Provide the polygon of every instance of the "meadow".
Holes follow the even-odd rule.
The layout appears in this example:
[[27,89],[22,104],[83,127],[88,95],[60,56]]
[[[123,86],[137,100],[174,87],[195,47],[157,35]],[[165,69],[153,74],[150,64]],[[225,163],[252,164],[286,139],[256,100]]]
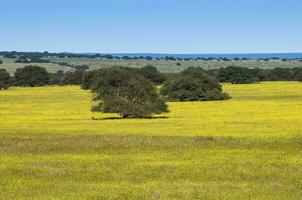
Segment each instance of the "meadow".
[[13,87],[6,91],[0,91],[0,199],[10,200],[27,199],[92,199],[190,199],[300,199],[302,195],[302,84],[295,82],[267,82],[267,83],[243,85],[234,85],[224,84],[224,88],[233,98],[228,101],[204,102],[169,102],[170,113],[153,119],[110,119],[116,115],[90,113],[91,93],[82,90],[77,86],[21,88]]
[[[48,72],[53,73],[59,70],[68,71],[72,70],[72,68],[65,66],[61,66],[55,63],[67,63],[71,65],[88,65],[92,69],[116,66],[125,66],[135,68],[139,68],[143,67],[147,65],[152,65],[156,67],[160,72],[165,73],[177,73],[186,69],[190,67],[200,67],[206,70],[214,69],[218,69],[223,67],[234,66],[239,66],[249,68],[269,69],[280,68],[293,68],[302,66],[302,62],[298,60],[287,61],[277,60],[264,61],[260,60],[248,60],[244,61],[240,60],[239,61],[233,60],[227,61],[219,60],[221,61],[213,60],[196,60],[192,59],[188,60],[156,60],[134,59],[108,59],[104,58],[100,59],[96,58],[70,58],[48,57],[43,58],[52,62],[50,63],[29,63],[31,64],[40,66],[46,68]],[[10,74],[14,73],[16,69],[21,68],[30,64],[24,63],[15,63],[15,59],[11,59],[0,57],[3,63],[0,67],[6,69]]]

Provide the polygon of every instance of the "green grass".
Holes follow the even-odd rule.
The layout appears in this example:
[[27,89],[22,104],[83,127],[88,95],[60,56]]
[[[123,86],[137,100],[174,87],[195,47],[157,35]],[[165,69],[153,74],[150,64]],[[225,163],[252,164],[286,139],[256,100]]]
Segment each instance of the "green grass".
[[[88,111],[91,105],[89,93],[73,86],[62,87],[14,88],[0,93],[0,199],[149,199],[300,199],[302,192],[302,112],[302,84],[293,82],[281,82],[246,85],[225,85],[224,89],[230,93],[233,98],[229,101],[215,102],[169,103],[171,113],[167,114],[168,118],[144,119],[107,120],[114,115],[93,114]],[[91,120],[92,116],[100,120]]]
[[[292,61],[284,62],[279,60],[263,61],[252,60],[246,61],[217,61],[193,60],[185,61],[187,60],[177,61],[151,60],[145,60],[141,59],[135,60],[111,59],[100,59],[78,58],[59,58],[54,57],[50,58],[44,58],[54,62],[65,62],[69,64],[76,65],[88,65],[92,69],[100,68],[105,67],[120,66],[124,66],[136,68],[143,67],[147,65],[152,65],[157,67],[159,71],[167,73],[174,73],[179,72],[189,67],[200,67],[204,69],[215,69],[230,66],[238,66],[250,68],[271,69],[279,67],[280,68],[289,68],[302,67],[302,62],[298,61]],[[0,58],[4,63],[0,67],[7,69],[10,73],[14,73],[15,69],[28,65],[26,64],[14,63],[14,59],[8,59],[0,57]],[[71,70],[71,68],[57,65],[52,63],[42,64],[36,64],[37,65],[44,67],[50,72],[55,72],[61,69],[66,71]],[[178,66],[177,63],[181,63],[181,66]]]
[[4,63],[0,65],[0,69],[6,69],[12,76],[16,70],[16,69],[21,68],[22,68],[27,65],[35,65],[40,66],[46,68],[49,73],[54,73],[58,71],[58,70],[69,71],[72,69],[69,67],[60,66],[56,64],[50,63],[28,63],[30,64],[24,63],[15,63],[15,60],[17,59],[11,59],[0,57],[0,60],[4,61],[2,62]]

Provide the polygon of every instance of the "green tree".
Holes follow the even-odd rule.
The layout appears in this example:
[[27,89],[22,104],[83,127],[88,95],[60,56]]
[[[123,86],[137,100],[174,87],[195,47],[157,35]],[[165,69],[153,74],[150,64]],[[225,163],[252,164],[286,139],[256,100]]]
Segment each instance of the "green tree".
[[266,78],[266,80],[271,81],[292,81],[294,79],[294,75],[292,70],[285,68],[277,68],[267,71]]
[[63,70],[60,70],[55,73],[51,73],[49,74],[50,78],[49,83],[51,85],[64,85],[65,74],[64,74]]
[[253,70],[248,69],[248,68],[234,66],[230,66],[228,67],[219,69],[217,76],[218,81],[224,83],[241,84],[245,84],[258,82],[259,80]]
[[91,88],[94,83],[95,83],[99,73],[101,74],[103,73],[103,69],[102,68],[100,69],[90,71],[86,71],[83,75],[82,83],[81,84],[81,88],[85,90],[87,90]]
[[30,87],[39,86],[43,86],[48,84],[49,82],[49,75],[46,70],[46,69],[42,67],[29,65],[30,66],[26,66],[23,68],[17,69],[15,73],[15,77],[16,85],[21,86],[32,86]]
[[210,75],[200,68],[189,68],[182,72],[173,79],[168,81],[161,89],[161,94],[165,96],[167,99],[175,101],[205,101],[222,100],[229,99],[229,95],[222,92],[222,88],[218,81],[214,77]]
[[8,89],[11,83],[11,78],[9,73],[4,69],[0,69],[0,90],[4,89]]
[[4,61],[0,60],[0,65],[4,63],[2,62]]
[[149,65],[139,69],[138,71],[142,76],[156,84],[161,84],[165,82],[166,81],[166,77],[157,70],[157,68],[151,65]]
[[294,80],[297,81],[302,82],[302,69],[300,69],[296,74],[296,75]]
[[65,73],[65,77],[63,82],[64,82],[65,85],[81,85],[82,83],[84,71],[82,70],[73,70],[75,71],[70,71]]
[[147,117],[153,114],[158,114],[168,112],[167,105],[159,96],[154,85],[149,81],[142,76],[137,73],[133,70],[127,68],[117,67],[103,69],[98,71],[98,74],[90,88],[94,94],[94,100],[96,101],[96,105],[92,107],[92,111],[96,112],[111,113],[116,113],[120,114],[123,118],[132,117]]

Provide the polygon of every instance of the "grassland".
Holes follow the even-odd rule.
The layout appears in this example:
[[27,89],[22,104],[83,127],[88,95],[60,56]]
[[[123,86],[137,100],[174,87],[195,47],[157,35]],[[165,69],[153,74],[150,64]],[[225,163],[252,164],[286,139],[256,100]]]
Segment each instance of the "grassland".
[[54,73],[58,71],[59,70],[68,71],[72,70],[70,67],[62,66],[52,63],[28,63],[30,64],[22,63],[15,63],[15,60],[17,59],[12,59],[1,57],[0,58],[3,62],[4,63],[0,65],[0,69],[6,69],[12,76],[16,70],[16,69],[21,68],[22,68],[27,65],[37,65],[45,68],[50,73]]
[[[89,110],[91,105],[90,94],[76,86],[29,88],[12,88],[7,91],[0,91],[0,199],[148,199],[300,199],[302,195],[302,84],[294,82],[278,82],[246,85],[224,85],[224,89],[234,98],[228,101],[215,102],[169,103],[171,113],[165,114],[169,118],[108,120],[114,115],[93,114]],[[100,120],[91,120],[92,117]]]
[[[92,69],[107,67],[117,66],[124,66],[136,68],[143,67],[147,65],[152,65],[157,67],[159,71],[166,73],[176,73],[184,70],[189,67],[200,67],[204,69],[215,69],[230,66],[240,66],[250,68],[271,69],[279,67],[280,68],[289,68],[302,67],[302,62],[297,60],[284,62],[285,61],[277,60],[264,61],[258,60],[239,61],[231,60],[233,61],[201,60],[180,60],[176,61],[156,60],[132,59],[109,59],[79,58],[67,58],[49,57],[44,59],[50,60],[52,63],[32,63],[46,68],[50,72],[55,72],[58,70],[62,70],[66,71],[71,70],[71,68],[58,65],[53,63],[58,63],[63,62],[73,65],[88,65]],[[8,70],[12,75],[16,69],[23,67],[28,64],[14,63],[15,59],[9,59],[0,57],[0,58],[4,63],[0,67]]]

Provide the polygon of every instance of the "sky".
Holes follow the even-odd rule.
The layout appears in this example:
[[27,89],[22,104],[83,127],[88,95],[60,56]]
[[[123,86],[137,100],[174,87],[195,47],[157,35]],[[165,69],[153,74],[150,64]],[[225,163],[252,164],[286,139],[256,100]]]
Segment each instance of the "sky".
[[0,0],[0,51],[35,51],[93,53],[220,53],[251,53],[302,52],[302,0],[297,0]]

